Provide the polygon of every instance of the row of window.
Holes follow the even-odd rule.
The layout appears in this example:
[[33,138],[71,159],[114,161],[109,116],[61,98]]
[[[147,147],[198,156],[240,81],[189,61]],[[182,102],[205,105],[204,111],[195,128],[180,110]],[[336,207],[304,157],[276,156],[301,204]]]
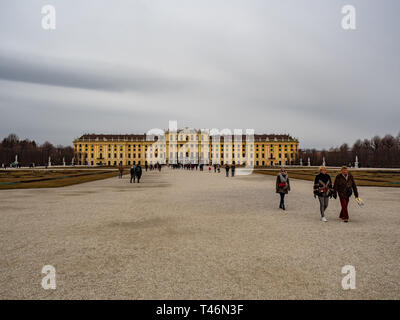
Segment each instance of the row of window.
[[[237,144],[226,144],[228,146],[232,145],[232,147],[241,148],[239,147],[245,148],[247,144],[241,144],[243,145]],[[261,148],[268,147],[268,145],[262,144],[255,144],[255,148],[263,147]],[[219,147],[223,148],[225,144],[221,143],[216,145],[212,143],[212,146],[216,147],[221,146]],[[127,145],[128,148],[132,148],[130,147],[136,148],[136,144],[130,145],[131,144]],[[292,150],[293,149],[298,147],[292,144],[289,146]],[[277,145],[272,144],[271,143],[270,148],[276,147]],[[112,145],[108,145],[108,150],[112,149]],[[119,145],[121,151],[125,145]],[[88,150],[88,145],[87,144],[83,147]],[[116,150],[118,145],[114,145],[114,150]],[[93,151],[94,146],[93,144],[90,146]],[[79,148],[82,149],[82,144],[79,144]],[[285,143],[284,148],[288,148],[288,147],[287,143],[286,145]],[[99,145],[98,148],[103,148],[103,145]],[[139,148],[143,145],[137,144],[138,148]],[[160,146],[165,148],[166,144],[164,144]],[[279,144],[278,147],[281,148],[283,144]],[[147,149],[148,145],[147,144],[143,146]],[[180,144],[180,147],[183,147],[183,144]],[[78,145],[76,145],[75,148],[78,148]],[[193,143],[191,146],[194,147]],[[151,145],[150,145],[151,148],[153,146]]]
[[[79,161],[78,164],[81,165],[86,165],[90,164],[91,166],[98,165],[107,165],[111,166],[112,165],[116,166],[117,164],[120,165],[124,165],[123,161],[119,161],[119,162],[115,161],[111,161],[103,162],[102,161],[96,162],[92,160],[93,161]],[[288,164],[286,163],[288,162],[279,160],[278,162],[270,161],[269,162],[263,161],[256,161],[255,165],[258,166],[263,166],[270,165],[272,166],[277,165]],[[141,165],[142,164],[140,160],[136,163],[136,161],[132,161],[128,160],[130,161],[126,161],[126,165],[135,165],[137,164]],[[253,160],[248,163],[252,166],[253,166]],[[247,163],[244,161],[240,162],[237,163],[243,164]],[[220,163],[222,166],[224,163],[223,159]],[[147,161],[145,161],[146,165]]]
[[[127,158],[142,158],[140,154],[134,154],[136,153],[130,154],[131,153],[127,154]],[[224,153],[210,153],[209,156],[212,157],[217,158],[219,154],[221,158],[224,158]],[[198,157],[199,153],[194,154],[194,152],[186,152],[184,156],[189,157],[189,155],[193,158],[194,156]],[[284,156],[286,158],[294,158],[294,153],[288,154],[290,153],[285,153]],[[107,158],[117,158],[118,154],[116,153],[113,154],[109,153]],[[234,154],[236,153],[231,153],[232,157],[235,157],[240,158],[240,153]],[[170,158],[175,158],[176,154],[172,152],[170,152]],[[90,153],[92,154],[88,154],[89,158],[95,158],[94,153]],[[98,159],[104,159],[102,153],[100,153]],[[124,158],[124,155],[120,152],[119,157],[120,159]],[[267,158],[265,153],[261,154],[261,158]],[[184,152],[180,152],[178,156],[183,157]],[[282,158],[282,153],[278,153],[278,158]],[[245,159],[246,155],[244,152],[241,156]],[[273,155],[271,153],[270,155],[270,159],[274,159]],[[259,158],[260,154],[257,153],[255,158]],[[158,157],[158,153],[154,153],[154,157]],[[226,153],[225,157],[227,158],[229,157],[229,153]],[[161,153],[159,158],[163,158],[163,154]],[[201,153],[201,157],[203,158],[205,153]],[[253,158],[253,154],[250,154],[250,158]],[[81,154],[85,157],[87,155],[85,154]]]

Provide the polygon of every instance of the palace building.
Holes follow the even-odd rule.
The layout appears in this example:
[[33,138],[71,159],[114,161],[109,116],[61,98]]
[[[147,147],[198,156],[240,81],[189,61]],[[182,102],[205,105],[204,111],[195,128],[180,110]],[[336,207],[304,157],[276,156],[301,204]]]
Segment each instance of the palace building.
[[74,163],[79,165],[100,166],[113,166],[120,165],[129,166],[133,164],[174,164],[178,163],[185,164],[189,163],[198,164],[228,164],[245,165],[254,167],[265,166],[274,166],[295,164],[298,156],[298,149],[299,141],[289,135],[275,134],[250,134],[244,135],[213,133],[208,130],[198,130],[186,128],[173,131],[159,132],[155,134],[85,134],[73,141],[74,151]]

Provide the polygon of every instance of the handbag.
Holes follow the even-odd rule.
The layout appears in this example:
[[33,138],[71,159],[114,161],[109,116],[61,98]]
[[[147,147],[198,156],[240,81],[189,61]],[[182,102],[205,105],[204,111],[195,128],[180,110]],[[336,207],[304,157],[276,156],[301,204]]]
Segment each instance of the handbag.
[[285,188],[287,186],[286,182],[282,182],[278,184],[278,187],[281,188]]

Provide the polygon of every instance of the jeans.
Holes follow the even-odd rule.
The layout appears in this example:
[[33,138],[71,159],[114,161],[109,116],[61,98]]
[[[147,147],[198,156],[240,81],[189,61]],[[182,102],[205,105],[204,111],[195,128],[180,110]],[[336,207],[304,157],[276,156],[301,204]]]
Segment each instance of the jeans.
[[326,215],[324,214],[326,209],[327,209],[329,201],[329,197],[325,196],[318,196],[318,197],[320,204],[320,209],[321,217],[323,217]]
[[280,193],[280,207],[283,206],[284,206],[284,201],[285,193]]
[[348,210],[349,198],[340,198],[341,207],[340,218],[343,219],[349,219]]

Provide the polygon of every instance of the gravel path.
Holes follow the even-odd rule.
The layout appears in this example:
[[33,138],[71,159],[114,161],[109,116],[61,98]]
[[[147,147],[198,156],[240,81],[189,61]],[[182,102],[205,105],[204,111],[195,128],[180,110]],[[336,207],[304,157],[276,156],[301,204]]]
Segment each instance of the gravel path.
[[[400,299],[400,189],[361,187],[360,194],[366,203],[366,208],[359,209],[353,199],[350,205],[350,223],[346,224],[338,219],[339,201],[331,201],[327,214],[329,223],[319,221],[318,202],[312,197],[312,182],[292,179],[292,191],[288,198],[286,213],[278,209],[278,197],[274,192],[274,177],[263,175],[239,176],[227,179],[223,173],[175,171],[166,169],[161,172],[144,172],[142,184],[130,184],[127,175],[123,179],[113,178],[57,189],[0,190],[0,298],[5,299],[222,299]],[[42,266],[52,264],[57,270],[57,290],[45,290],[41,288]],[[343,290],[341,268],[347,264],[354,265],[357,273],[355,290]]]

